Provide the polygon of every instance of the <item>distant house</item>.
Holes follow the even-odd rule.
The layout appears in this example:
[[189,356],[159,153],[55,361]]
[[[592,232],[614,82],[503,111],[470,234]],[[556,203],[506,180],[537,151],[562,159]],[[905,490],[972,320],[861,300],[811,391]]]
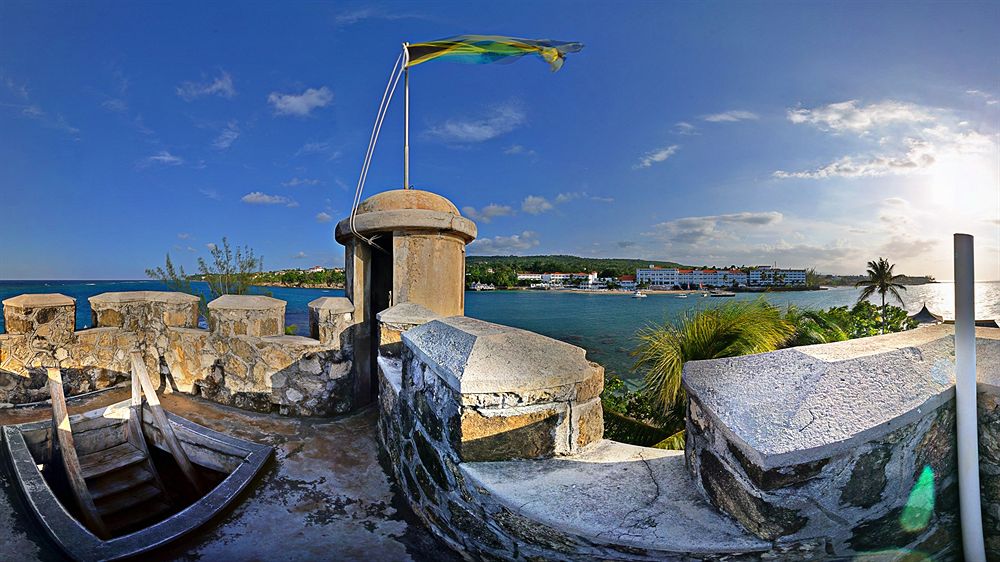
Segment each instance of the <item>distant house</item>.
[[630,291],[635,289],[637,284],[636,277],[635,275],[623,275],[618,278],[617,282],[621,289],[625,290]]
[[317,265],[307,270],[305,270],[309,273],[317,273],[322,272],[326,270],[326,268]]

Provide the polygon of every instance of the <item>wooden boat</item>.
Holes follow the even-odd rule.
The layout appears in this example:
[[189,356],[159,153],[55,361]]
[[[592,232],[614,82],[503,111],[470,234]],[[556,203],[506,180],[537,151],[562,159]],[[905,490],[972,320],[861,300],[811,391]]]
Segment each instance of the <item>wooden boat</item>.
[[139,353],[132,354],[132,399],[74,416],[67,415],[60,370],[48,369],[54,419],[3,427],[3,447],[25,502],[50,537],[69,556],[80,561],[111,560],[133,556],[157,548],[200,527],[233,502],[263,468],[272,454],[272,448],[222,434],[162,410]]

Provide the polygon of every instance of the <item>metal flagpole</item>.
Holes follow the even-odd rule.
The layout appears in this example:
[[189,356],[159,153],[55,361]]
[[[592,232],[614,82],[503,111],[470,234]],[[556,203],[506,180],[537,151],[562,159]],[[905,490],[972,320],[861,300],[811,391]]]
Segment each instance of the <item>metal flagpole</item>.
[[404,189],[410,189],[409,170],[409,73],[408,64],[409,60],[408,49],[408,43],[403,43],[404,57],[404,150]]

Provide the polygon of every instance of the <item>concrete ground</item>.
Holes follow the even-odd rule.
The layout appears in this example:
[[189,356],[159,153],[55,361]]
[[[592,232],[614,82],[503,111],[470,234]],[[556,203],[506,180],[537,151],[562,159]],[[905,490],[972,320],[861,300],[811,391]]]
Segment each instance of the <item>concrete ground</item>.
[[[240,502],[194,534],[141,558],[145,560],[278,561],[313,560],[446,561],[459,559],[423,527],[408,508],[381,465],[375,430],[377,411],[372,408],[335,420],[312,420],[251,413],[179,394],[168,394],[160,397],[167,410],[220,432],[273,446],[276,457]],[[23,509],[6,470],[0,472],[0,558],[11,560],[62,560],[62,554],[48,541],[32,516]],[[127,390],[120,389],[69,402],[71,413],[86,411],[128,398]],[[51,415],[48,406],[0,410],[0,425],[46,419]]]

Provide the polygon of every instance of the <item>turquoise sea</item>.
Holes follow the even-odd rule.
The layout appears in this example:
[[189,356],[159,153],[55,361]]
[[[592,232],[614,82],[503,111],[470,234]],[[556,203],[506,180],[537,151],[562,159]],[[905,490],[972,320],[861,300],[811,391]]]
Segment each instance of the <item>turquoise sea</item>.
[[[650,295],[644,299],[635,299],[628,295],[588,294],[551,291],[502,291],[466,293],[466,315],[473,317],[530,330],[583,347],[591,360],[601,363],[609,371],[630,379],[631,351],[635,345],[634,335],[640,328],[669,321],[691,311],[733,300],[763,298],[782,307],[792,304],[802,308],[825,308],[854,304],[859,290],[852,288],[836,288],[820,291],[750,294],[740,294],[730,299],[693,296],[678,298],[674,295]],[[104,292],[139,290],[164,290],[165,286],[155,281],[0,281],[0,300],[24,293],[58,292],[77,299],[77,326],[82,329],[91,323],[88,297]],[[300,335],[308,332],[308,302],[320,296],[342,296],[341,290],[266,287],[257,289],[287,302],[286,325],[298,325]],[[909,287],[904,296],[906,308],[915,313],[925,301],[931,312],[953,319],[953,283],[936,283]],[[977,319],[1000,319],[1000,282],[977,283]],[[196,289],[206,291],[207,285],[195,283]],[[0,332],[4,324],[0,318]]]

